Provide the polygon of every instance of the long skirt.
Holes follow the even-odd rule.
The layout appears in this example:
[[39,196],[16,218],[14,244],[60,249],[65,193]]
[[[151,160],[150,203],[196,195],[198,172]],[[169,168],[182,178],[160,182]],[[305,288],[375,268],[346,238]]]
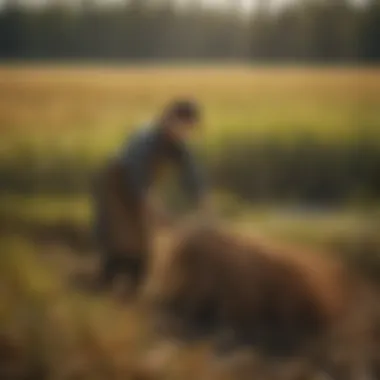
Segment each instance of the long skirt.
[[146,272],[151,240],[148,216],[147,203],[143,196],[137,194],[133,186],[130,173],[119,161],[113,159],[100,174],[96,184],[95,199],[95,236],[101,252],[101,262],[102,278],[106,285],[112,282],[117,275],[121,274],[129,276],[133,286],[137,287],[144,279]]

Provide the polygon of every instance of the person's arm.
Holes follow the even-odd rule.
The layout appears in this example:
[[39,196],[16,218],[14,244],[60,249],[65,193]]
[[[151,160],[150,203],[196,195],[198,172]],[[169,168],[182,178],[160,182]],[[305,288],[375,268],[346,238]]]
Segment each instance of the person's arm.
[[182,182],[184,189],[195,202],[198,208],[204,209],[208,209],[210,206],[208,198],[204,175],[203,171],[192,153],[189,149],[185,144],[181,144],[181,145],[178,149],[178,156],[180,167],[181,182]]

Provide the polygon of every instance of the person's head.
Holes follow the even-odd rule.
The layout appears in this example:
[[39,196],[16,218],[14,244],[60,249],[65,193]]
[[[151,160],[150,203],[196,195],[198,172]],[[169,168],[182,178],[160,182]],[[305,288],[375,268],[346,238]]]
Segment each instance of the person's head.
[[195,101],[189,100],[177,100],[167,106],[164,111],[159,124],[170,137],[179,140],[186,140],[196,129],[201,120],[201,111],[199,105]]

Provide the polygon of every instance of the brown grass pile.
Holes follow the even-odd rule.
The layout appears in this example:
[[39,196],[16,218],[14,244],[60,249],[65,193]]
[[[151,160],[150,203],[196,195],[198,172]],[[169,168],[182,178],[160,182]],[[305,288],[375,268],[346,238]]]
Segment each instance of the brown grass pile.
[[168,256],[160,277],[151,293],[164,334],[171,339],[175,338],[181,341],[211,337],[216,341],[216,349],[229,354],[246,347],[262,355],[272,363],[278,361],[283,364],[290,364],[302,357],[302,371],[312,371],[322,371],[341,379],[367,374],[374,376],[378,362],[379,341],[376,337],[378,326],[376,306],[377,302],[374,290],[342,264],[331,256],[272,244],[254,239],[238,237],[222,229],[202,226],[190,229],[178,237],[173,249]]

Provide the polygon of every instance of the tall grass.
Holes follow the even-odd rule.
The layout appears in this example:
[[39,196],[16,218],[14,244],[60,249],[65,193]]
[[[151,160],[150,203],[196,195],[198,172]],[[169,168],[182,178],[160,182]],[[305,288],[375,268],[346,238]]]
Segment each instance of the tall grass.
[[[187,348],[178,354],[176,361],[163,368],[163,376],[157,377],[151,373],[147,362],[141,360],[155,338],[143,314],[136,305],[127,306],[111,298],[97,294],[78,292],[69,276],[72,265],[78,265],[79,261],[54,251],[42,252],[43,246],[34,247],[18,238],[10,237],[1,240],[2,252],[0,263],[0,378],[6,380],[64,380],[79,379],[87,380],[132,379],[176,379],[191,380],[211,370],[210,376],[204,377],[211,380],[231,379],[249,379],[255,376],[265,379],[313,379],[320,375],[317,368],[311,367],[306,356],[294,360],[275,361],[253,352],[241,362],[232,363],[226,362],[223,368],[227,373],[213,372],[210,366],[209,346],[207,342]],[[322,357],[337,372],[336,379],[343,380],[352,375],[349,361],[350,349],[362,356],[353,358],[359,363],[363,358],[373,371],[377,371],[378,361],[377,348],[380,341],[376,336],[368,335],[376,345],[368,347],[368,361],[365,352],[349,343],[334,340]],[[378,307],[368,293],[369,300],[363,300],[365,306],[372,309]],[[352,320],[351,327],[355,332],[361,322]],[[374,327],[378,328],[378,321]]]
[[[107,299],[78,293],[70,284],[65,267],[57,258],[48,260],[32,246],[15,238],[1,239],[2,249],[0,268],[0,290],[1,294],[0,313],[0,378],[5,379],[39,379],[111,379],[126,378],[130,373],[131,367],[146,334],[142,317],[136,310],[121,307]],[[58,261],[58,265],[53,265],[54,261]]]

